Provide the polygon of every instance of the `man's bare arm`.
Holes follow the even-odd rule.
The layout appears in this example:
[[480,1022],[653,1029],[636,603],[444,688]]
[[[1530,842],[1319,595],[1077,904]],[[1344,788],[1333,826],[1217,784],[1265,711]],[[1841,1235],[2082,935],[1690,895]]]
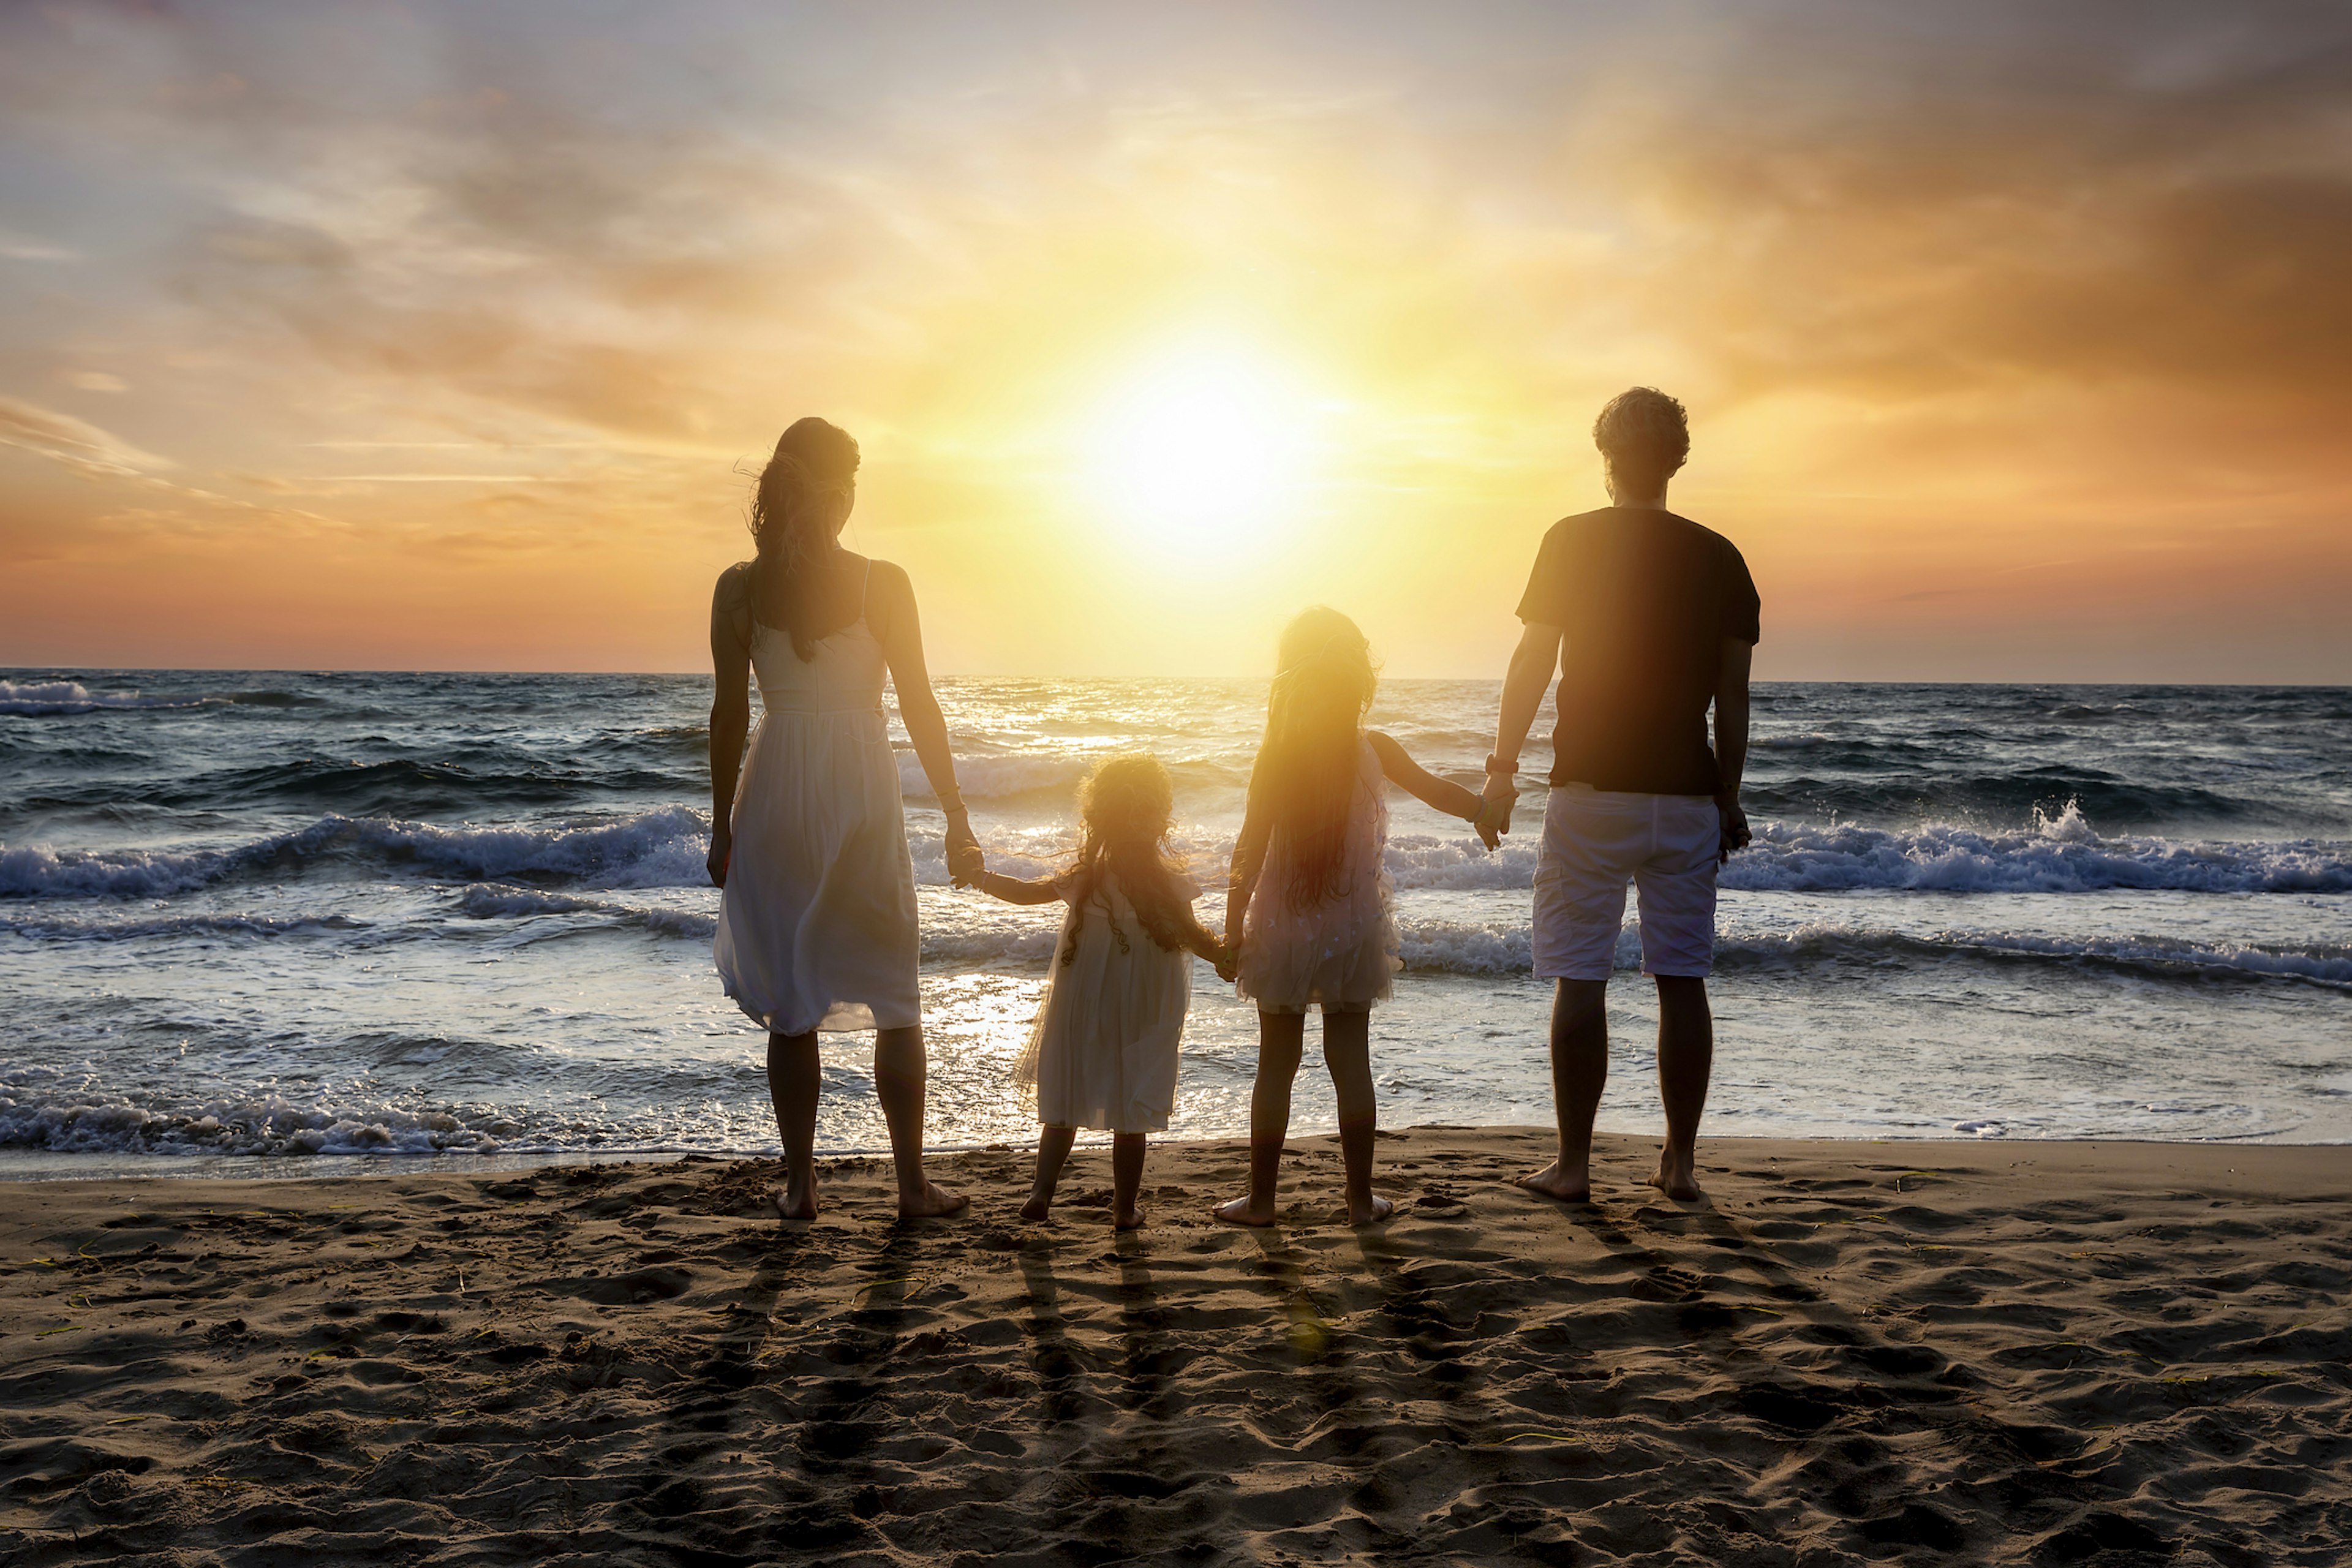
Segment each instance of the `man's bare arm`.
[[1748,745],[1750,712],[1749,679],[1754,645],[1727,636],[1721,640],[1714,701],[1714,739],[1718,781],[1717,801],[1723,834],[1718,856],[1724,859],[1750,842],[1752,835],[1738,798]]
[[1521,751],[1550,681],[1559,668],[1564,635],[1563,628],[1538,622],[1528,622],[1512,656],[1502,691],[1494,750],[1488,761],[1484,797],[1490,802],[1503,802],[1496,831],[1508,833],[1508,803],[1517,797],[1516,777]]

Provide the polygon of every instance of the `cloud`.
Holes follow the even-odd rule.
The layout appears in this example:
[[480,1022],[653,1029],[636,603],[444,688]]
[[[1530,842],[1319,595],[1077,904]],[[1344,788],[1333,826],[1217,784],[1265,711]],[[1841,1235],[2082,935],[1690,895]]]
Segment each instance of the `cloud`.
[[0,443],[36,452],[88,474],[125,475],[172,469],[177,466],[169,459],[149,453],[89,423],[12,398],[0,397]]

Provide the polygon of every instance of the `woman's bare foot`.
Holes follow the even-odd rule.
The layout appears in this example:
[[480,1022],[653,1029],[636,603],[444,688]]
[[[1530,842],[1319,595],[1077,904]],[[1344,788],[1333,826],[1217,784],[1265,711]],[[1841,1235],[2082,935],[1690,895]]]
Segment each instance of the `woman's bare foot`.
[[1116,1212],[1114,1215],[1115,1229],[1123,1232],[1143,1228],[1147,1223],[1147,1212],[1138,1205],[1127,1210]]
[[1270,1199],[1260,1205],[1252,1196],[1244,1196],[1217,1206],[1213,1212],[1215,1217],[1225,1222],[1256,1227],[1270,1227],[1276,1221],[1275,1206]]
[[1589,1173],[1566,1171],[1559,1161],[1555,1162],[1542,1169],[1516,1179],[1515,1184],[1541,1195],[1567,1204],[1589,1204],[1591,1200]]
[[787,1184],[771,1190],[770,1202],[778,1217],[785,1220],[801,1221],[814,1220],[819,1214],[814,1186],[795,1197]]
[[1019,1210],[1021,1218],[1033,1223],[1043,1223],[1048,1219],[1051,1210],[1050,1196],[1033,1194]]
[[1348,1223],[1353,1226],[1382,1222],[1392,1216],[1395,1207],[1390,1199],[1372,1194],[1360,1205],[1350,1198],[1348,1206]]
[[904,1218],[943,1217],[959,1214],[969,1206],[969,1197],[942,1187],[926,1178],[920,1188],[911,1194],[903,1191],[899,1194],[898,1213]]

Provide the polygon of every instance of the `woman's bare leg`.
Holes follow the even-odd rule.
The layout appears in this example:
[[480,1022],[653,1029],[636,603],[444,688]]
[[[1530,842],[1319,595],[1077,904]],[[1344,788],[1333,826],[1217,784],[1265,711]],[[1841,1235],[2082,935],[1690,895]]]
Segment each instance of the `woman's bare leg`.
[[785,1184],[771,1194],[772,1203],[782,1218],[801,1220],[814,1219],[818,1212],[814,1162],[814,1133],[821,1079],[820,1057],[814,1031],[794,1036],[770,1034],[767,1057],[767,1076],[784,1156]]
[[1377,1115],[1375,1091],[1369,1066],[1369,1011],[1335,1011],[1326,1008],[1323,1014],[1324,1052],[1334,1086],[1345,1176],[1346,1203],[1350,1225],[1361,1225],[1387,1219],[1393,1211],[1392,1204],[1371,1191],[1371,1173]]
[[1146,1137],[1140,1133],[1114,1133],[1113,1145],[1114,1196],[1114,1222],[1116,1230],[1129,1230],[1142,1227],[1146,1217],[1137,1204],[1146,1150]]
[[1260,1012],[1261,1049],[1251,1102],[1249,1193],[1244,1197],[1229,1201],[1214,1211],[1217,1217],[1234,1223],[1261,1226],[1274,1225],[1279,1163],[1287,1131],[1291,1089],[1302,1056],[1305,1016]]
[[1041,1223],[1048,1217],[1060,1174],[1075,1141],[1075,1127],[1046,1125],[1041,1128],[1035,1170],[1031,1196],[1020,1211],[1022,1218]]
[[898,1190],[898,1211],[905,1218],[952,1215],[968,1206],[968,1198],[929,1182],[924,1169],[922,1149],[927,1067],[921,1026],[918,1025],[877,1031],[875,1058],[875,1079],[890,1139]]

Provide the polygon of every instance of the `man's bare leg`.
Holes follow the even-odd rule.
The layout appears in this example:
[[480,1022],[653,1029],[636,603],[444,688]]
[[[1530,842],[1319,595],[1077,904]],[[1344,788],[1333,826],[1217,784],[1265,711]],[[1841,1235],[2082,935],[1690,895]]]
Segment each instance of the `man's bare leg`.
[[1327,1007],[1323,1014],[1324,1053],[1334,1085],[1343,1162],[1347,1212],[1350,1226],[1385,1221],[1393,1212],[1393,1204],[1371,1192],[1371,1177],[1377,1115],[1375,1090],[1369,1067],[1369,1010],[1334,1012]]
[[1304,1016],[1260,1012],[1261,1045],[1251,1104],[1248,1194],[1228,1202],[1213,1210],[1217,1218],[1242,1225],[1266,1226],[1275,1224],[1279,1163],[1286,1137],[1292,1086],[1303,1055]]
[[1558,980],[1549,1040],[1559,1151],[1554,1163],[1519,1179],[1517,1184],[1564,1203],[1585,1203],[1591,1198],[1590,1158],[1592,1130],[1608,1073],[1608,1030],[1605,1002],[1606,980]]
[[1704,977],[1655,976],[1661,1005],[1657,1052],[1660,1088],[1668,1136],[1651,1184],[1676,1200],[1692,1200],[1703,1195],[1696,1176],[1696,1140],[1710,1083],[1713,1041],[1711,1012]]
[[903,1217],[940,1216],[958,1213],[968,1205],[968,1198],[929,1182],[924,1170],[922,1146],[927,1067],[922,1032],[919,1025],[877,1031],[875,1058],[876,1087],[887,1126],[898,1188],[898,1211]]
[[796,1220],[813,1220],[818,1213],[814,1163],[814,1133],[821,1079],[821,1067],[817,1037],[813,1031],[795,1036],[770,1034],[767,1056],[767,1076],[784,1156],[785,1183],[770,1194],[772,1205],[782,1218]]

